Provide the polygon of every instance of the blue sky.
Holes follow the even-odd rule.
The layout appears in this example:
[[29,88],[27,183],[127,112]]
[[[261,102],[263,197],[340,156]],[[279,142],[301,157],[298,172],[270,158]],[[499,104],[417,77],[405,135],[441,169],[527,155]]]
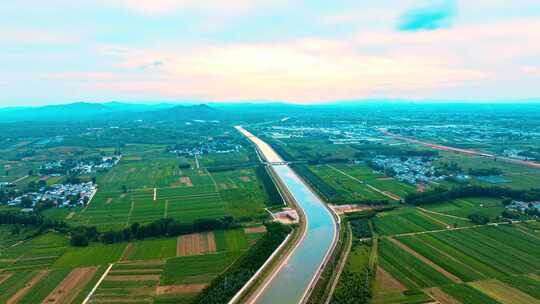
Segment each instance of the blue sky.
[[540,81],[540,1],[524,0],[506,1],[502,0],[372,1],[254,1],[240,0],[218,1],[192,0],[51,0],[47,1],[20,0],[0,2],[0,106],[33,105],[79,101],[138,101],[151,102],[196,100],[219,101],[277,100],[304,103],[365,99],[466,100],[497,101],[539,98]]

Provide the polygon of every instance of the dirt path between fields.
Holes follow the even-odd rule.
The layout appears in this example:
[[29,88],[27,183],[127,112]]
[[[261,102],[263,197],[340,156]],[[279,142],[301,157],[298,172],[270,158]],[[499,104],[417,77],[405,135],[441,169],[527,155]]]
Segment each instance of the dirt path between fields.
[[404,244],[400,242],[396,239],[392,237],[388,237],[388,241],[389,240],[397,246],[406,251],[412,255],[426,264],[430,266],[437,271],[452,281],[456,283],[463,283],[463,281],[459,278],[441,267],[412,249]]
[[424,289],[424,291],[438,302],[438,303],[443,304],[462,304],[461,302],[453,298],[447,294],[443,292],[440,288],[436,287],[432,287],[434,288],[430,288]]
[[407,288],[403,285],[401,283],[385,270],[381,267],[379,266],[377,267],[376,278],[376,282],[378,282],[379,286],[385,291],[391,291],[402,292],[407,290]]
[[443,213],[433,211],[425,209],[426,208],[419,207],[415,207],[418,209],[423,212],[428,213],[439,215],[451,218],[459,219],[461,220],[470,221],[470,219],[456,216]]
[[197,293],[201,291],[209,285],[207,284],[184,284],[180,285],[174,285],[162,286],[158,286],[155,291],[156,295],[171,294],[184,294]]
[[120,261],[127,261],[133,249],[133,243],[129,243],[125,248],[119,260]]
[[44,301],[44,303],[53,304],[66,304],[73,303],[75,299],[84,288],[90,281],[96,272],[98,267],[86,267],[84,268],[77,268],[73,269],[55,289],[48,295]]
[[402,198],[388,191],[384,191],[377,188],[371,185],[370,185],[363,181],[353,176],[352,176],[345,172],[333,166],[327,164],[328,167],[340,173],[345,176],[350,178],[364,185],[370,189],[384,196],[388,197],[393,200],[400,201]]
[[347,235],[347,242],[345,250],[341,253],[340,259],[335,276],[332,280],[332,284],[327,298],[325,304],[329,304],[331,302],[336,286],[337,286],[344,268],[347,264],[347,262],[352,246],[352,232],[350,224],[348,224],[346,229],[348,230]]
[[13,304],[16,303],[20,299],[37,283],[49,272],[47,271],[41,271],[38,273],[33,277],[20,289],[5,303],[9,304]]
[[421,216],[423,216],[427,218],[444,226],[445,227],[449,227],[452,226],[448,223],[444,222],[443,221],[433,217],[428,214],[430,213],[422,212],[423,211],[419,212]]
[[12,273],[0,273],[0,284],[2,283],[11,277]]

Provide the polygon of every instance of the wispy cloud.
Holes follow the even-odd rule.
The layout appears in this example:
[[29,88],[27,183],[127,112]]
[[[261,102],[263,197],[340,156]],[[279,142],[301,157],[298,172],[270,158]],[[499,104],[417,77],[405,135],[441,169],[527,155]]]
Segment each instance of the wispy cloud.
[[401,31],[410,31],[433,30],[450,26],[452,20],[456,13],[457,5],[454,0],[440,0],[433,3],[429,3],[422,6],[413,8],[405,12],[399,19],[398,28]]

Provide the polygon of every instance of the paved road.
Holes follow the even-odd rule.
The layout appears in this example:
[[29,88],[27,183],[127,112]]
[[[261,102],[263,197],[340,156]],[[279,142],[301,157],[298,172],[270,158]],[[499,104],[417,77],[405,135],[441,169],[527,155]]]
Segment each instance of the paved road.
[[411,143],[418,144],[432,148],[438,150],[447,151],[451,151],[462,154],[469,155],[474,155],[488,158],[495,159],[507,162],[531,167],[540,168],[540,163],[529,161],[520,160],[511,158],[498,156],[493,154],[485,153],[473,150],[463,149],[441,145],[417,140],[401,136],[390,132],[384,129],[379,129],[378,131],[393,138]]

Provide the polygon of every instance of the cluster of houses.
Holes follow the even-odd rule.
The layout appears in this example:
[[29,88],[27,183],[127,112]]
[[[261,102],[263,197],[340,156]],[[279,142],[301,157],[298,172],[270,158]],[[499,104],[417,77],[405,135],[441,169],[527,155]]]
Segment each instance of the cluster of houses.
[[96,160],[80,160],[67,162],[63,160],[54,161],[50,161],[44,164],[40,167],[39,171],[41,175],[58,176],[65,174],[89,174],[98,171],[109,169],[117,165],[123,155],[116,155],[114,156],[110,156],[102,157]]
[[442,181],[448,177],[444,175],[438,175],[435,166],[433,166],[432,162],[422,157],[408,157],[404,158],[398,157],[389,157],[381,155],[378,155],[371,160],[371,164],[376,168],[393,177],[398,180],[411,184],[424,184],[434,182]]
[[76,166],[69,171],[72,173],[85,174],[89,174],[98,171],[106,170],[111,168],[117,165],[123,155],[117,155],[119,156],[114,156],[102,157],[100,162],[88,161],[90,162],[81,161],[76,163]]
[[216,142],[211,141],[207,143],[198,145],[197,147],[178,147],[170,148],[167,150],[169,153],[173,153],[179,156],[190,157],[199,156],[205,154],[215,153],[222,154],[229,153],[238,152],[242,149],[242,145],[222,141]]
[[84,182],[86,183],[72,184],[56,184],[48,187],[44,187],[36,192],[29,192],[10,200],[7,204],[10,206],[21,206],[24,200],[30,199],[30,206],[22,206],[25,207],[35,207],[35,205],[41,201],[51,201],[55,206],[60,208],[65,207],[71,207],[77,205],[84,205],[90,201],[97,191],[97,186],[91,182]]
[[509,204],[508,204],[505,208],[515,212],[524,213],[526,210],[531,209],[536,209],[537,212],[540,212],[540,201],[536,202],[527,202],[514,200]]

